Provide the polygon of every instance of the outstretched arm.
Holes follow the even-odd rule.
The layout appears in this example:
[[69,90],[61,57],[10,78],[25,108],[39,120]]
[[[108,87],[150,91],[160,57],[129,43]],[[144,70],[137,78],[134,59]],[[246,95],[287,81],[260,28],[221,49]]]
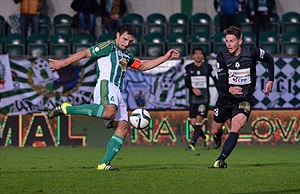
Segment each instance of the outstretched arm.
[[49,59],[49,64],[51,68],[52,69],[54,70],[62,68],[67,66],[84,58],[91,57],[91,54],[89,49],[85,49],[85,50],[80,51],[72,55],[66,59],[64,61],[60,60]]
[[158,66],[164,62],[172,59],[177,58],[180,56],[180,53],[177,51],[173,49],[170,49],[166,54],[162,56],[155,59],[144,61],[140,67],[139,70],[144,71],[152,69]]

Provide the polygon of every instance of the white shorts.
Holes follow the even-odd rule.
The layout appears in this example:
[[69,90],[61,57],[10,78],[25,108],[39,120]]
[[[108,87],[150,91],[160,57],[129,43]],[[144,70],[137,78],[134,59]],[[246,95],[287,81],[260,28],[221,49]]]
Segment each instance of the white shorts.
[[[112,121],[124,121],[128,122],[128,116],[127,107],[123,99],[119,88],[112,83],[107,80],[99,80],[101,81],[97,83],[94,90],[94,103],[103,105],[107,105],[112,104],[116,105],[117,109],[116,118]],[[105,126],[109,128],[111,128],[111,120],[104,120]]]

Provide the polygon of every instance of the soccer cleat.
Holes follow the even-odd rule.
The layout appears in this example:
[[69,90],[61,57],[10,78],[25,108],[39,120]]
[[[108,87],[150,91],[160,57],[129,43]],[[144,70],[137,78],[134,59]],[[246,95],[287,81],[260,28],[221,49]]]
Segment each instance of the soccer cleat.
[[195,151],[195,147],[194,146],[190,144],[185,150],[188,151]]
[[225,131],[227,130],[225,125],[223,125],[222,128],[223,133],[227,132]]
[[209,148],[208,142],[210,138],[211,137],[207,134],[205,134],[206,138],[203,140],[204,148],[204,149],[208,150]]
[[58,116],[65,115],[67,114],[66,107],[71,106],[73,106],[68,102],[63,102],[62,104],[56,107],[49,111],[48,116],[49,119],[51,119]]
[[119,169],[114,167],[109,164],[111,163],[105,163],[101,164],[98,164],[97,170],[119,170]]
[[213,146],[216,150],[217,149],[221,146],[222,140],[221,138],[223,137],[221,135],[220,137],[214,136]]
[[212,168],[227,168],[227,162],[226,164],[223,160],[219,159],[221,160],[216,160],[213,165]]

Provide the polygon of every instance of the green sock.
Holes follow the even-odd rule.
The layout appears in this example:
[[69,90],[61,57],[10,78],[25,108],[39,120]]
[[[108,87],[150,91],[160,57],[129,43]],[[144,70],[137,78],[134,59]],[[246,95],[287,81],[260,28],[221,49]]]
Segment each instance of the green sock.
[[120,137],[116,135],[113,135],[111,139],[110,140],[107,145],[106,152],[103,159],[100,163],[100,164],[107,163],[111,161],[112,161],[112,160],[119,151],[123,143],[123,138]]
[[103,105],[95,104],[85,104],[83,105],[73,106],[69,106],[66,108],[67,112],[67,114],[80,115],[86,115],[91,116],[98,117],[102,118],[104,110],[104,106]]

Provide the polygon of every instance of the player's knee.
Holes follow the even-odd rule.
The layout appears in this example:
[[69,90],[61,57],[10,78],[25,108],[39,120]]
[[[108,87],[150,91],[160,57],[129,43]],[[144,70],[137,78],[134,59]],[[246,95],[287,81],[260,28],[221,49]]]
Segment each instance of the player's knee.
[[114,120],[116,115],[116,111],[117,112],[115,108],[107,107],[105,107],[105,110],[103,114],[102,118],[108,120]]
[[122,123],[122,120],[121,123],[118,124],[115,130],[115,134],[123,138],[125,138],[129,132],[128,130],[128,126],[127,123]]

